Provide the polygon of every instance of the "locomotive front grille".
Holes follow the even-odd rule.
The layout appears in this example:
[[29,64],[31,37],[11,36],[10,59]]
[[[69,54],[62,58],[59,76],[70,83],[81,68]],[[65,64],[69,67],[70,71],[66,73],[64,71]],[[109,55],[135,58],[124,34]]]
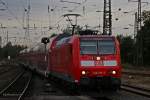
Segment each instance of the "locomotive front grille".
[[96,85],[105,86],[116,85],[120,85],[121,84],[121,80],[119,78],[107,77],[95,77],[91,78],[87,77],[82,77],[80,81],[80,84],[83,85]]

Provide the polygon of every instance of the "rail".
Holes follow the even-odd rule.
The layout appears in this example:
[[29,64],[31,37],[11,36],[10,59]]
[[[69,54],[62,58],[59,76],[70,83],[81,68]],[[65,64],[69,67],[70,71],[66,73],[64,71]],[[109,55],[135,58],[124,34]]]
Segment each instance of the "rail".
[[140,95],[147,97],[149,97],[150,99],[150,90],[149,89],[139,88],[141,87],[132,86],[124,84],[122,84],[121,89],[126,91]]
[[[24,70],[23,72],[21,72],[11,83],[10,81],[10,85],[9,83],[1,92],[0,90],[0,95],[3,96],[8,97],[6,96],[10,97],[8,96],[14,96],[12,92],[12,95],[10,92],[9,95],[6,95],[4,94],[11,90],[11,87],[16,85],[17,84],[17,80],[18,82],[20,78],[21,79],[23,76],[24,75],[26,74]],[[26,92],[31,82],[32,78],[32,73],[30,73],[30,74],[27,78],[27,82],[21,87],[22,89],[21,88],[19,92],[17,87],[16,89],[15,87],[15,90],[18,90],[16,92],[18,93],[14,95],[17,96],[17,100],[21,100]]]
[[25,73],[23,72],[21,72],[11,83],[10,81],[10,85],[9,83],[5,88],[0,91],[0,95],[1,95],[11,86]]
[[27,90],[31,82],[32,78],[32,73],[31,76],[30,76],[28,81],[24,89],[20,95],[18,99],[19,100],[21,100],[23,96]]
[[136,72],[126,71],[121,72],[124,74],[131,75],[137,75],[142,76],[146,76],[150,77],[150,72],[138,72],[140,71]]

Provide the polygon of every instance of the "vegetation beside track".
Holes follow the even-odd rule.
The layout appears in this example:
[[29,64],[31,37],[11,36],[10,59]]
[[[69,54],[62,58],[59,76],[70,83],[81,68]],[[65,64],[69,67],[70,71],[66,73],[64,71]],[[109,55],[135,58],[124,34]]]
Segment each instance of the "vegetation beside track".
[[8,42],[4,47],[0,47],[0,60],[8,58],[9,55],[12,59],[13,58],[17,57],[17,56],[21,50],[22,50],[27,47],[20,45],[12,45],[11,42]]

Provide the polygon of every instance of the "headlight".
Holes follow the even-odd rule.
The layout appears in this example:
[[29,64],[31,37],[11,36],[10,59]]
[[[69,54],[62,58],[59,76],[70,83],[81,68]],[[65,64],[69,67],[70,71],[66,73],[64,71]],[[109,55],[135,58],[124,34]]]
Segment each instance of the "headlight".
[[87,73],[84,71],[81,72],[83,76],[84,75]]
[[97,57],[96,60],[101,60],[101,58],[99,57]]
[[115,75],[116,73],[116,71],[112,71],[112,74]]

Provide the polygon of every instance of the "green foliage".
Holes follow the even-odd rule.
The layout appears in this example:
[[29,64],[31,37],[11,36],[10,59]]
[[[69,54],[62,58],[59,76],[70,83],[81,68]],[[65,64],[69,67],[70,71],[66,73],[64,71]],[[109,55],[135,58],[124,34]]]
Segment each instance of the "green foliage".
[[15,45],[14,46],[10,43],[12,42],[8,42],[3,48],[0,48],[0,59],[4,59],[8,57],[9,56],[12,58],[18,57],[16,56],[18,55],[20,51],[26,48],[25,46]]
[[142,41],[143,45],[143,50],[144,64],[146,65],[150,65],[150,60],[149,62],[150,56],[150,19],[145,21],[144,20],[144,25],[138,35],[140,36],[138,37],[143,37]]
[[118,39],[120,43],[121,55],[121,59],[123,63],[129,63],[133,64],[134,58],[134,51],[135,53],[134,48],[134,40],[130,37],[132,36],[128,36],[124,37],[122,35],[118,35],[120,36],[117,36],[117,40]]
[[143,15],[142,19],[144,22],[148,20],[150,20],[150,11],[146,11],[145,9],[142,13],[142,17]]
[[139,52],[140,54],[139,49],[143,48],[142,49],[143,57],[143,66],[146,65],[150,65],[150,60],[149,62],[150,56],[150,19],[148,16],[144,21],[144,27],[143,25],[141,29],[138,33],[136,37],[136,41],[133,40],[130,36],[124,37],[122,35],[118,36],[117,37],[120,43],[121,51],[121,58],[123,63],[137,64],[140,65],[142,64],[138,62],[140,62],[140,61],[136,59],[140,57]]

